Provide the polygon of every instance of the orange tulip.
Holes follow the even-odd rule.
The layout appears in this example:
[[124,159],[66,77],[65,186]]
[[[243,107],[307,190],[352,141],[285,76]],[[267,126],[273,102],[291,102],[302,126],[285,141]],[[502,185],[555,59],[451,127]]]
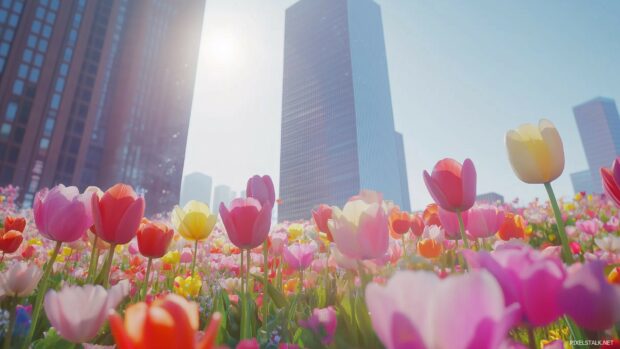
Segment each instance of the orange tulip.
[[507,241],[511,239],[516,238],[523,239],[525,236],[525,231],[526,227],[524,219],[520,215],[516,215],[513,213],[505,213],[504,221],[499,230],[498,235],[502,240]]
[[432,239],[423,239],[418,242],[417,246],[419,254],[424,257],[429,259],[438,257],[442,253],[443,249],[442,244]]
[[441,223],[439,217],[439,209],[437,204],[433,203],[434,204],[428,204],[423,213],[423,218],[425,225],[429,226],[432,225],[440,226],[441,228]]
[[173,294],[169,294],[148,304],[144,302],[131,305],[126,309],[124,321],[118,313],[111,314],[109,318],[111,330],[118,349],[207,349],[213,348],[221,318],[220,313],[214,313],[202,339],[196,341],[196,334],[199,323],[199,313],[198,304],[188,301],[180,296]]
[[425,223],[423,219],[419,214],[416,214],[411,217],[411,229],[412,233],[416,236],[421,236],[423,232],[425,227]]
[[13,230],[23,233],[25,229],[26,224],[26,220],[22,217],[6,216],[4,220],[4,230],[7,232]]
[[399,240],[400,236],[408,232],[410,228],[410,218],[408,213],[401,210],[395,207],[395,208],[391,210],[388,220],[391,236]]
[[14,230],[10,230],[0,236],[0,250],[4,253],[12,253],[16,251],[22,243],[23,239],[22,233],[18,231]]

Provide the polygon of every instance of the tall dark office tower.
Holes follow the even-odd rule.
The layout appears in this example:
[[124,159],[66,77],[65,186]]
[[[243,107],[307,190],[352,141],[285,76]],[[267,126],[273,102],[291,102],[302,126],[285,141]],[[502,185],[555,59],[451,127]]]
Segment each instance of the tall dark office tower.
[[280,193],[279,220],[290,220],[308,218],[313,207],[321,203],[340,205],[361,189],[371,189],[383,192],[384,198],[400,205],[404,203],[401,176],[402,168],[399,163],[400,152],[395,134],[380,7],[373,0],[301,0],[286,10],[280,168]]
[[178,202],[204,7],[204,0],[171,1],[163,0],[140,1],[122,0],[0,0],[0,185],[13,184],[21,187],[21,198],[26,206],[31,204],[35,193],[41,188],[59,183],[87,186],[96,185],[104,188],[119,181],[131,184],[146,195],[148,213],[167,210]]

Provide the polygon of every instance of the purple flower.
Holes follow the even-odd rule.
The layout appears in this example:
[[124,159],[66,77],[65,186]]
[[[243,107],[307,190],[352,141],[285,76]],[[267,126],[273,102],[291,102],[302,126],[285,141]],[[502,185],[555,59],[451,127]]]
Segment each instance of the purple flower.
[[604,270],[605,263],[601,261],[593,261],[588,263],[571,266],[569,273],[563,285],[563,289],[560,295],[560,304],[564,311],[568,315],[580,326],[587,329],[595,331],[600,331],[608,329],[620,320],[620,287],[611,284],[605,279]]
[[275,192],[273,183],[269,175],[261,176],[255,175],[248,180],[246,188],[246,194],[248,198],[251,197],[257,199],[263,206],[267,202],[269,202],[269,206],[273,207],[275,203]]
[[325,345],[329,345],[333,340],[337,325],[337,317],[336,312],[332,306],[323,309],[315,308],[310,316],[307,320],[299,322],[301,326],[308,328],[318,334],[323,334],[322,343]]
[[284,248],[283,253],[284,261],[292,268],[298,270],[304,270],[309,267],[313,260],[314,254],[317,248],[315,243],[305,244],[296,243],[291,245]]

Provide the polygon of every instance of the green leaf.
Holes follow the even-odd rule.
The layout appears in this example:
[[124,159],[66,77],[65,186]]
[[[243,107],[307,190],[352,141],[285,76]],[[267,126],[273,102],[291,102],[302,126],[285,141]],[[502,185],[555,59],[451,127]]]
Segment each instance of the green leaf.
[[265,282],[265,280],[263,277],[256,275],[252,275],[255,279],[263,284],[270,299],[273,301],[277,308],[282,308],[288,306],[288,302],[286,298],[283,293],[276,288],[269,282]]

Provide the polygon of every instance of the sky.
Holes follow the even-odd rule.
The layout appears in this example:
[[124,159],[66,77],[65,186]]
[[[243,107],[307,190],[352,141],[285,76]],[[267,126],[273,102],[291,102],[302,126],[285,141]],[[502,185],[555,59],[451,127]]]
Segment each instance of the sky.
[[[566,197],[573,194],[569,173],[587,169],[587,164],[571,107],[598,96],[620,99],[620,1],[485,1],[377,0],[381,7],[396,130],[403,133],[412,208],[420,209],[432,201],[422,180],[422,171],[431,169],[438,160],[449,156],[460,161],[471,157],[478,171],[478,193],[497,192],[509,200],[519,197],[523,201],[546,196],[543,185],[530,185],[520,182],[511,170],[504,145],[504,132],[525,123],[536,123],[542,117],[554,122],[564,141],[566,162],[565,171],[553,184],[557,195]],[[270,174],[277,186],[279,179],[279,157],[282,87],[284,20],[285,9],[295,0],[207,0],[185,162],[184,173],[199,171],[212,176],[215,185],[226,184],[238,191],[244,188],[247,178],[255,174]]]

